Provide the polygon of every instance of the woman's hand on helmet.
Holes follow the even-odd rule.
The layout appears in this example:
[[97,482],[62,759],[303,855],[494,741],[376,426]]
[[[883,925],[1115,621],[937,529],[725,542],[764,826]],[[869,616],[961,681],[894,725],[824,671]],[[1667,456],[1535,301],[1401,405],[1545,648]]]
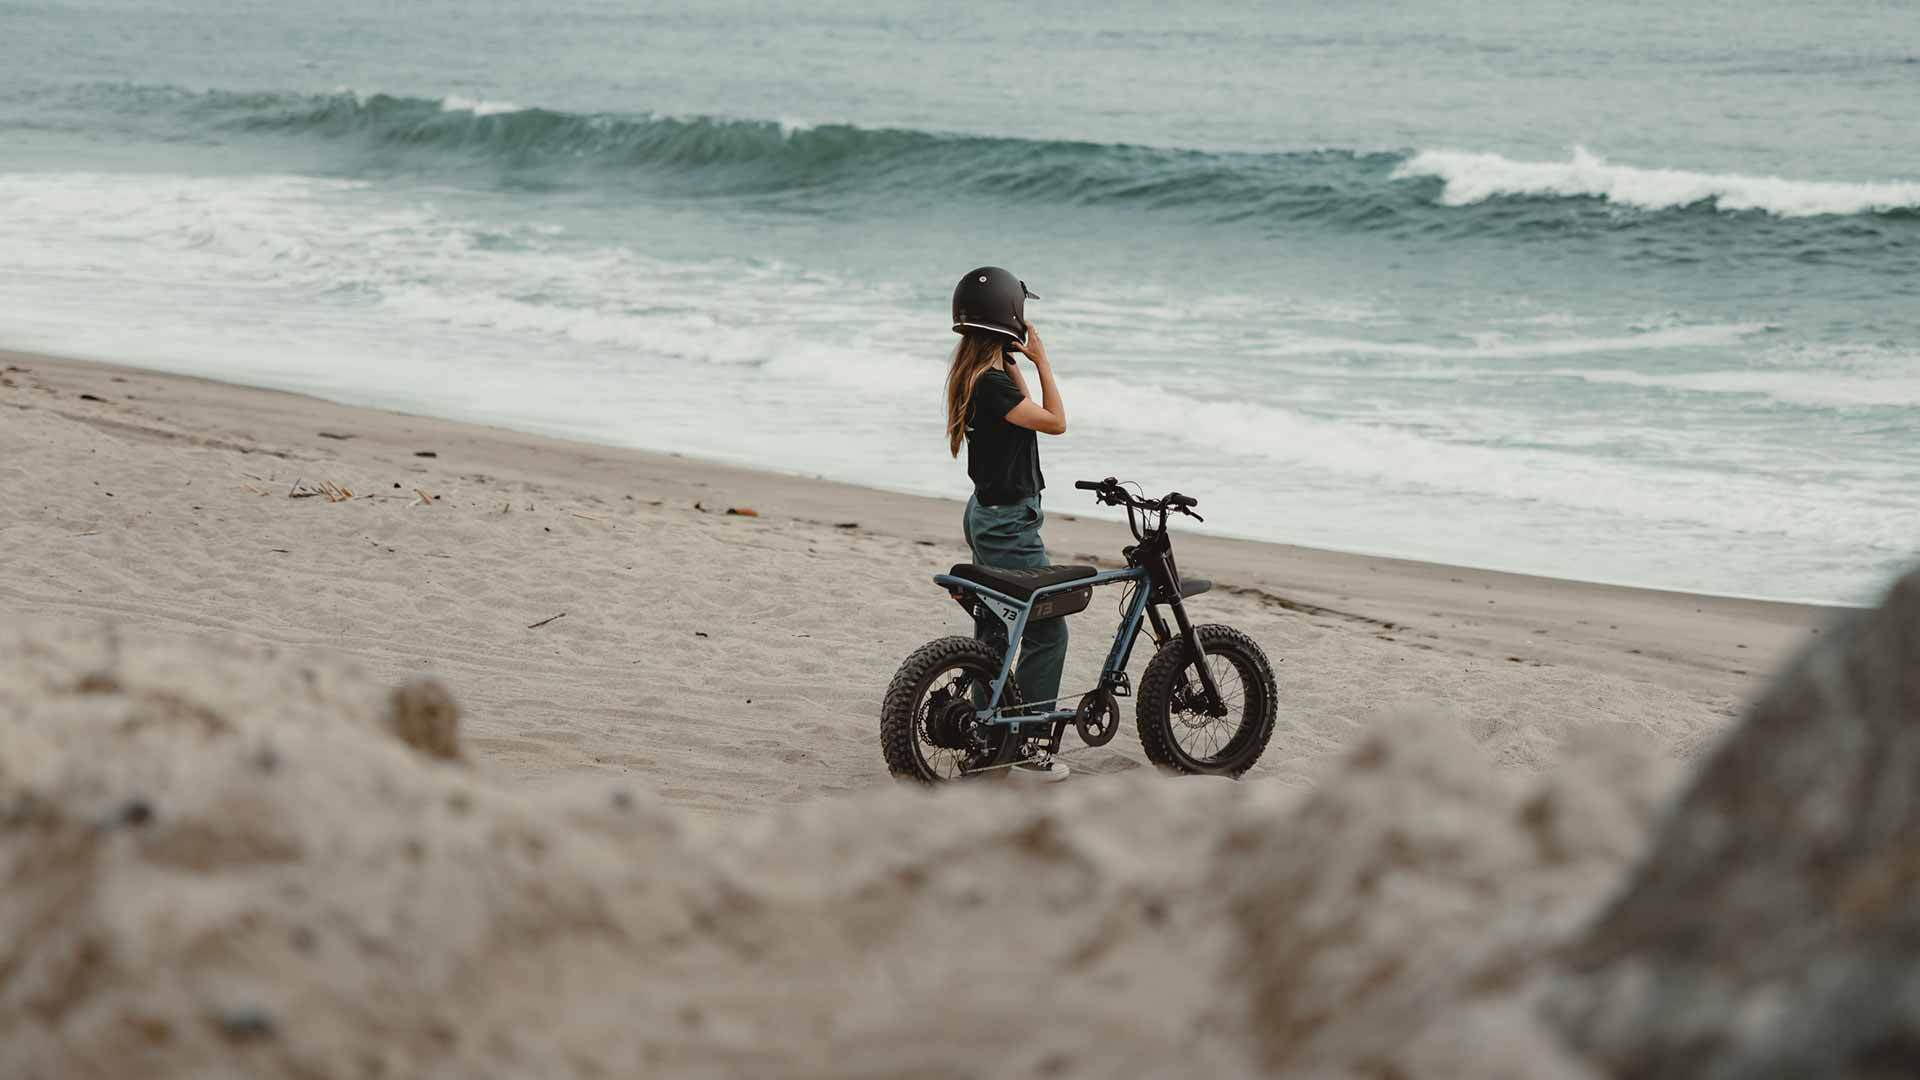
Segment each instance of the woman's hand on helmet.
[[1026,341],[1024,345],[1017,342],[1011,343],[1008,347],[1013,351],[1025,354],[1038,365],[1047,363],[1048,359],[1044,344],[1036,327],[1030,320],[1024,323],[1026,331]]
[[[1066,431],[1066,412],[1040,334],[1031,323],[1026,323],[1027,339],[1024,346],[1012,345],[1008,347],[1026,355],[1034,361],[1041,385],[1041,402],[1035,402],[1029,396],[1013,408],[1005,417],[1009,423],[1045,434],[1060,435]],[[1024,380],[1019,378],[1017,366],[1010,361],[1007,366],[1024,396],[1027,392]]]

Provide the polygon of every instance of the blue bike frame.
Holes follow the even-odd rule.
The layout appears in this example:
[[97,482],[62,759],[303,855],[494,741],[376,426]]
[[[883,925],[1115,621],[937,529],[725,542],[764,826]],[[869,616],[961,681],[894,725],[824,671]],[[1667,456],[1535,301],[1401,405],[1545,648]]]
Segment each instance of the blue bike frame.
[[1035,590],[1026,601],[1020,601],[971,581],[945,574],[934,575],[933,580],[953,594],[972,593],[1007,627],[1008,646],[986,706],[976,712],[982,723],[1011,724],[1056,723],[1074,718],[1077,710],[1055,708],[1046,713],[1003,717],[998,711],[1004,688],[1014,668],[1016,653],[1035,604],[1047,596],[1072,590],[1122,582],[1137,582],[1136,592],[1117,633],[1101,673],[1103,686],[1115,680],[1124,681],[1127,664],[1152,599],[1152,590],[1147,569],[1132,565],[1126,569],[1108,571]]

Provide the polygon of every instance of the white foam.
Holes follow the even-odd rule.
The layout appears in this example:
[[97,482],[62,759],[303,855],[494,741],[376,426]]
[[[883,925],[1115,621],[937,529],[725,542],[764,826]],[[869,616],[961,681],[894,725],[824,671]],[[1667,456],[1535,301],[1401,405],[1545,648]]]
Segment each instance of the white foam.
[[1833,408],[1888,407],[1920,408],[1920,375],[1880,376],[1825,371],[1747,370],[1662,374],[1617,370],[1554,370],[1543,374],[1571,377],[1594,383],[1761,397],[1786,404]]
[[1599,198],[1618,205],[1658,211],[1709,202],[1722,211],[1762,211],[1781,217],[1853,214],[1920,208],[1920,182],[1862,182],[1816,181],[1667,169],[1651,169],[1612,164],[1582,147],[1575,147],[1569,162],[1516,161],[1497,154],[1436,150],[1422,151],[1396,169],[1394,178],[1433,177],[1445,181],[1442,204],[1461,207],[1503,196],[1550,196]]
[[488,101],[468,98],[457,95],[448,95],[440,102],[441,112],[468,112],[477,117],[482,117],[524,111],[524,107],[513,103]]
[[1526,339],[1516,340],[1496,331],[1474,334],[1469,345],[1445,345],[1414,342],[1387,342],[1340,338],[1304,337],[1258,350],[1264,355],[1280,357],[1349,354],[1460,361],[1568,357],[1594,353],[1650,351],[1724,346],[1776,328],[1767,322],[1676,326],[1623,335]]
[[1074,380],[1072,410],[1080,430],[1122,423],[1137,438],[1136,418],[1152,417],[1156,436],[1197,443],[1199,449],[1263,461],[1276,477],[1314,476],[1340,479],[1381,499],[1397,492],[1470,497],[1467,505],[1484,505],[1484,500],[1517,501],[1647,523],[1708,527],[1834,543],[1893,539],[1893,516],[1880,507],[1858,505],[1859,492],[1799,492],[1793,500],[1780,500],[1775,478],[1755,474],[1731,475],[1711,467],[1663,467],[1555,449],[1498,446],[1420,433],[1402,425],[1316,418],[1280,407],[1239,400],[1200,400],[1163,387],[1080,376]]

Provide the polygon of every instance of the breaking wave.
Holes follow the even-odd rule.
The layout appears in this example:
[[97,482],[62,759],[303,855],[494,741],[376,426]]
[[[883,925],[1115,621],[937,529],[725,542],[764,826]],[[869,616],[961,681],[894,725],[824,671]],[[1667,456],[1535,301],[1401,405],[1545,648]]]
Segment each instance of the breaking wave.
[[1397,178],[1434,177],[1445,182],[1441,200],[1447,206],[1466,207],[1503,197],[1593,198],[1640,210],[1659,211],[1705,205],[1724,212],[1757,211],[1781,217],[1899,213],[1920,210],[1920,182],[1873,183],[1801,180],[1616,165],[1579,146],[1567,162],[1515,161],[1496,154],[1430,150],[1417,153],[1394,171]]
[[[929,199],[982,198],[1001,204],[1098,206],[1274,229],[1304,226],[1357,231],[1409,230],[1453,236],[1553,237],[1647,226],[1700,240],[1723,239],[1728,218],[1793,219],[1809,232],[1795,251],[1881,246],[1920,220],[1920,182],[1861,183],[1799,180],[1615,165],[1581,148],[1566,162],[1520,162],[1491,153],[1322,149],[1276,152],[1227,152],[1062,140],[1041,140],[785,120],[573,112],[461,97],[426,98],[374,93],[195,92],[173,87],[95,85],[61,91],[60,112],[79,125],[101,116],[231,141],[278,136],[333,148],[347,174],[462,171],[505,186],[640,186],[696,197],[762,197],[805,204],[845,197],[925,205]],[[1820,224],[1836,217],[1864,224],[1846,228]]]

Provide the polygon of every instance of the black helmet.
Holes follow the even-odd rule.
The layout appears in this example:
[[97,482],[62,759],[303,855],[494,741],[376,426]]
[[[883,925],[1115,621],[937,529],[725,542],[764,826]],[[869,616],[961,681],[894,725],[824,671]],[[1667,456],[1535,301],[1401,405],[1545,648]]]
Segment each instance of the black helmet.
[[1003,268],[988,266],[972,270],[960,280],[953,294],[953,331],[965,334],[969,328],[1005,334],[1024,346],[1027,333],[1024,317],[1024,301],[1039,298],[1026,289],[1025,283]]

